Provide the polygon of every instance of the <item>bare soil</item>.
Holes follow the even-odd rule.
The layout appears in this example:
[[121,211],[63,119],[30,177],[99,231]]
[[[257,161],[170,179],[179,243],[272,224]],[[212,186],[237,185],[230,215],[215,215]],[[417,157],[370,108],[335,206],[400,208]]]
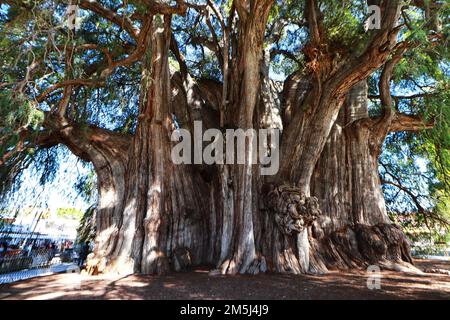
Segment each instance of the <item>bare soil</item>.
[[[240,275],[232,276],[210,276],[207,269],[200,269],[185,273],[175,273],[164,276],[152,276],[134,275],[125,277],[97,276],[86,276],[74,274],[59,274],[50,276],[40,277],[0,286],[0,299],[12,300],[35,299],[175,299],[280,299],[284,300],[337,299],[443,299],[450,300],[450,275],[426,273],[422,275],[401,273],[388,271],[381,271],[381,289],[371,290],[367,288],[367,274],[364,270],[341,271],[333,271],[328,274],[319,276],[307,275],[295,275],[263,274],[255,276]],[[428,269],[441,269],[450,270],[450,261],[424,260],[416,260],[416,266],[423,270]]]

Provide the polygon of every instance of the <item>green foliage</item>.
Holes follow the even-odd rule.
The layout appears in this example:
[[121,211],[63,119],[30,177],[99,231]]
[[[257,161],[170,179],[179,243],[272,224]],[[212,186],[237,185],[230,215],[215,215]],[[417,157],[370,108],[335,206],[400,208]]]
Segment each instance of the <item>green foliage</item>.
[[7,92],[2,92],[0,95],[0,133],[2,136],[13,135],[21,128],[29,128],[34,130],[38,129],[44,120],[44,113],[36,107],[36,105],[27,100],[23,97],[14,98]]
[[58,208],[56,212],[56,215],[61,218],[64,218],[76,220],[81,220],[83,216],[83,212],[82,211],[75,208]]
[[[0,194],[5,197],[8,191],[18,190],[22,181],[22,172],[33,165],[42,184],[51,181],[62,158],[57,148],[43,149],[35,145],[35,140],[43,131],[44,114],[59,105],[63,90],[58,90],[42,103],[37,103],[36,98],[41,92],[64,79],[65,62],[64,51],[67,47],[94,43],[114,54],[114,60],[126,57],[134,43],[125,32],[109,21],[87,11],[80,10],[82,24],[80,30],[75,34],[68,32],[65,21],[66,1],[33,0],[31,1],[10,1],[0,6],[0,160],[7,156],[0,167]],[[80,87],[75,90],[76,102],[68,105],[68,112],[73,120],[83,124],[93,124],[124,132],[133,132],[137,110],[135,106],[139,95],[139,66],[118,70],[110,79],[107,87],[103,88]],[[94,50],[77,50],[73,56],[71,76],[75,78],[94,78],[99,76],[93,70],[99,73],[108,66],[105,57]],[[102,5],[110,5],[117,6],[122,1],[102,1]]]
[[324,13],[324,28],[326,31],[327,38],[331,40],[331,42],[340,47],[346,46],[347,48],[351,48],[352,51],[357,49],[353,46],[364,43],[363,39],[367,37],[367,35],[363,29],[363,22],[366,15],[366,6],[360,2],[356,3],[353,1],[336,1],[329,0],[321,2],[321,7]]
[[84,243],[87,241],[93,242],[95,238],[96,233],[95,212],[95,208],[91,207],[84,212],[83,216],[80,221],[80,224],[77,230],[77,243]]
[[[442,5],[439,13],[443,25],[438,31],[430,24],[432,20],[426,19],[424,10],[413,7],[404,10],[403,18],[407,26],[400,34],[400,39],[414,44],[413,48],[409,50],[395,68],[391,92],[395,96],[404,96],[396,100],[396,108],[399,112],[422,117],[425,122],[434,123],[434,129],[413,133],[400,132],[391,134],[386,140],[380,160],[380,172],[382,179],[387,182],[383,187],[387,203],[392,219],[398,222],[407,229],[413,239],[426,239],[438,242],[449,236],[450,209],[449,205],[450,185],[450,107],[449,94],[450,82],[448,42],[449,29],[448,18],[448,6]],[[377,86],[379,74],[375,74],[370,81],[370,89],[373,94],[378,94]],[[380,105],[376,100],[370,113],[374,115],[381,114]],[[392,184],[401,185],[402,189]]]
[[75,190],[77,190],[79,194],[80,195],[84,198],[87,203],[91,203],[95,201],[97,194],[97,183],[95,171],[91,170],[89,174],[82,177],[75,183]]

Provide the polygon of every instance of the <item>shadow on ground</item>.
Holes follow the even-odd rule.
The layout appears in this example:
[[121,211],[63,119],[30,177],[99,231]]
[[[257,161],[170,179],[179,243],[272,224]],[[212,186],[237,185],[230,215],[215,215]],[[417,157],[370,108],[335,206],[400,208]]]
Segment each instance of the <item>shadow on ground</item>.
[[[341,272],[332,272],[323,276],[301,275],[297,276],[291,275],[265,274],[254,276],[241,275],[233,276],[208,276],[208,269],[198,269],[191,272],[172,274],[165,276],[149,276],[135,275],[118,278],[102,276],[91,277],[74,274],[61,274],[31,279],[7,285],[0,286],[0,299],[165,299],[280,299],[284,300],[313,299],[450,299],[450,276],[439,274],[414,275],[401,273],[383,271],[381,275],[381,289],[371,290],[367,288],[367,275],[364,271]],[[435,267],[450,270],[450,262],[421,260],[416,264],[421,268]]]

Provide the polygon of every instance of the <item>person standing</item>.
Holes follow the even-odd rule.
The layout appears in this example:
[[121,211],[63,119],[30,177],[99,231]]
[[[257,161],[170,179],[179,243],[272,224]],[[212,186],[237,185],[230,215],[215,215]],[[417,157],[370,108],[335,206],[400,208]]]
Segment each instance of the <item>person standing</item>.
[[6,241],[2,243],[0,249],[0,266],[2,265],[5,258],[7,254],[8,248],[8,244]]
[[83,267],[84,264],[86,260],[90,250],[90,243],[91,242],[87,241],[86,242],[82,244],[80,251],[79,259],[79,263],[78,264],[80,268]]

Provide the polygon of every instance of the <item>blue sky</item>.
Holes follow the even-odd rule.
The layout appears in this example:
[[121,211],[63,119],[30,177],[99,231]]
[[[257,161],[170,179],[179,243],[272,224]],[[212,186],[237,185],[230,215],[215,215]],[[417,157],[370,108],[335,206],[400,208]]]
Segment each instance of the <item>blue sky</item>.
[[87,175],[91,169],[90,165],[86,166],[75,156],[69,152],[64,152],[65,147],[61,147],[58,153],[61,160],[59,167],[56,172],[54,180],[44,185],[40,185],[40,181],[41,174],[33,164],[23,172],[22,181],[19,189],[11,195],[9,207],[17,209],[27,207],[49,208],[53,211],[59,208],[73,207],[84,211],[93,203],[87,203],[78,193],[74,185],[80,175]]

